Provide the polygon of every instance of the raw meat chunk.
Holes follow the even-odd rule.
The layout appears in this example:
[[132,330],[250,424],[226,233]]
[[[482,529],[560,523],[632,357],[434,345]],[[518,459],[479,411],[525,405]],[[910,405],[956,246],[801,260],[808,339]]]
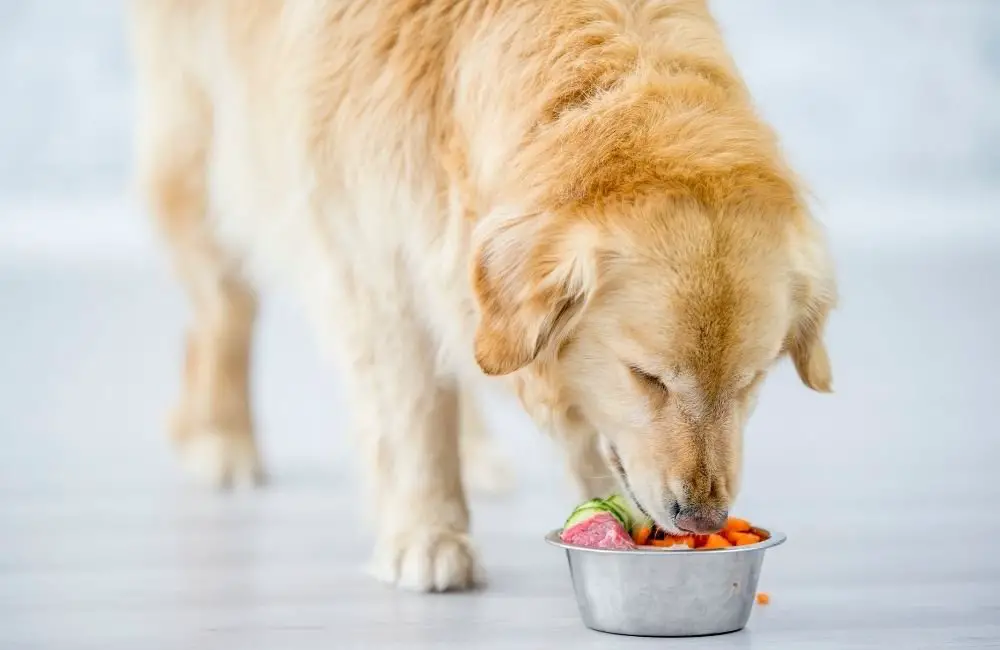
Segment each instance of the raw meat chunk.
[[615,516],[606,512],[600,512],[563,530],[561,537],[563,542],[591,548],[614,549],[634,549],[636,545],[629,534]]

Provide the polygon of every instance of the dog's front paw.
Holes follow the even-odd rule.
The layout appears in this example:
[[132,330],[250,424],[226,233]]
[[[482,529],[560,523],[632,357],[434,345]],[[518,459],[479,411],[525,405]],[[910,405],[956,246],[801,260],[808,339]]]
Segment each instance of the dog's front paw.
[[372,570],[377,579],[404,589],[422,592],[439,592],[469,589],[481,582],[481,575],[470,541],[465,533],[446,529],[417,529],[405,533],[378,540]]

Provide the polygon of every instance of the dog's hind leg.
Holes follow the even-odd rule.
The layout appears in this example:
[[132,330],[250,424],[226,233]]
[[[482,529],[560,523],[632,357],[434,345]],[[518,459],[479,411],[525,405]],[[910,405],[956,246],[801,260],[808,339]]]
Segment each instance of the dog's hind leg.
[[139,22],[137,53],[140,109],[138,135],[139,178],[148,205],[169,249],[175,269],[193,306],[193,319],[188,330],[186,360],[182,392],[172,427],[172,439],[185,465],[202,480],[214,485],[257,483],[263,476],[253,435],[248,382],[252,333],[257,299],[239,274],[237,261],[221,247],[210,226],[207,167],[212,138],[211,106],[190,75],[180,68],[179,58],[161,31]]

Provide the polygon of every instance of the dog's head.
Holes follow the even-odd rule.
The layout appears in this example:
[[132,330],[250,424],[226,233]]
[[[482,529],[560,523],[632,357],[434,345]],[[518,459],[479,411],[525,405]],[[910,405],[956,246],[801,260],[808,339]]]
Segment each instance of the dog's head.
[[752,202],[710,207],[693,198],[666,196],[616,209],[603,208],[600,213],[524,214],[516,210],[498,210],[477,226],[473,281],[482,314],[475,342],[477,362],[487,374],[498,375],[544,367],[547,375],[557,374],[565,395],[601,432],[610,465],[636,504],[669,531],[709,532],[721,527],[740,482],[742,431],[768,370],[784,355],[790,356],[804,384],[817,391],[830,391],[831,373],[823,339],[824,324],[835,300],[835,286],[825,246],[812,221],[804,214],[768,214],[769,206]]

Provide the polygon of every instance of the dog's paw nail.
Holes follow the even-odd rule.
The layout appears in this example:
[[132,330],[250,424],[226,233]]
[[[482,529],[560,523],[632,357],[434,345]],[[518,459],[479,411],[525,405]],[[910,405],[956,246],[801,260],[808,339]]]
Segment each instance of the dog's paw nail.
[[423,592],[439,592],[469,589],[481,581],[482,577],[470,542],[466,534],[447,530],[425,531],[415,530],[405,535],[400,535],[380,542],[372,570],[375,576],[380,580],[407,590]]

